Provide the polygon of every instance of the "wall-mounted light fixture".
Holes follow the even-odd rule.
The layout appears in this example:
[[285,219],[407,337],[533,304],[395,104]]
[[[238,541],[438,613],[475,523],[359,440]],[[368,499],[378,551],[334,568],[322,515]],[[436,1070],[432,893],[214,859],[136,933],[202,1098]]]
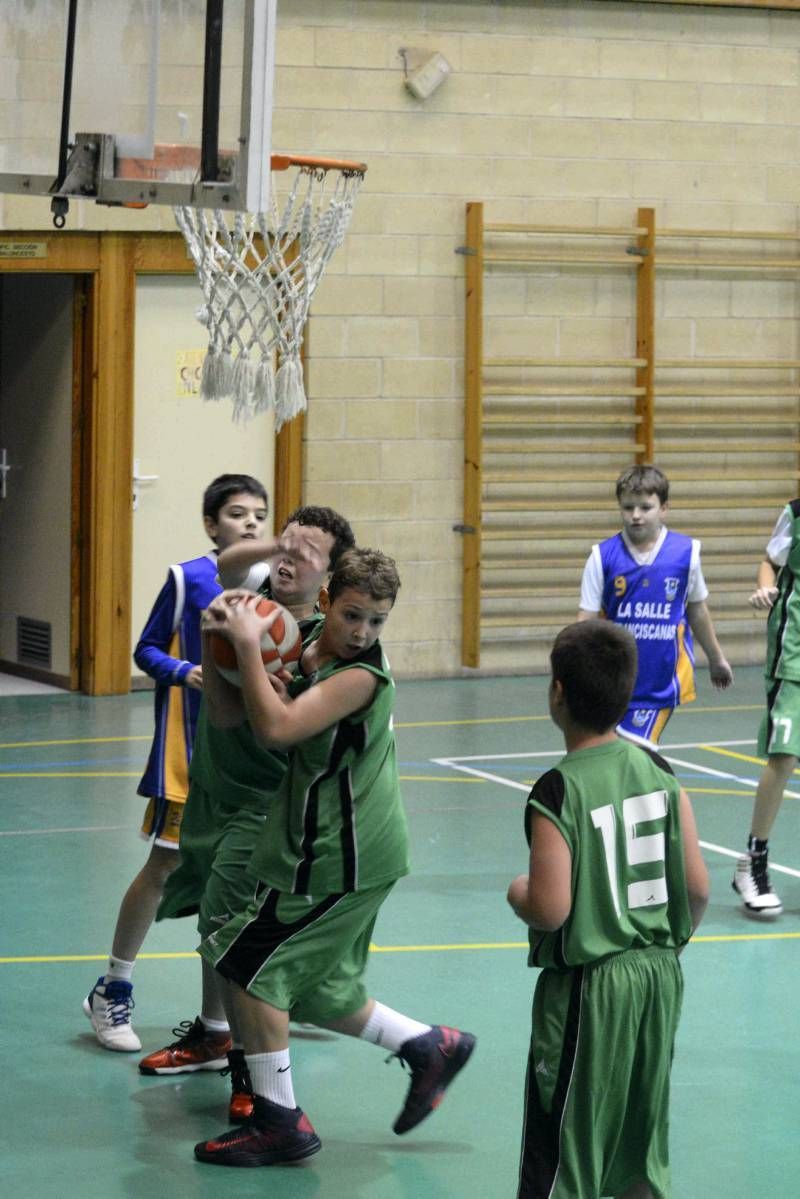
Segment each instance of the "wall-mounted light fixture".
[[438,51],[430,52],[408,48],[402,48],[398,51],[404,63],[405,86],[417,99],[424,100],[434,93],[451,72],[451,66],[443,55]]

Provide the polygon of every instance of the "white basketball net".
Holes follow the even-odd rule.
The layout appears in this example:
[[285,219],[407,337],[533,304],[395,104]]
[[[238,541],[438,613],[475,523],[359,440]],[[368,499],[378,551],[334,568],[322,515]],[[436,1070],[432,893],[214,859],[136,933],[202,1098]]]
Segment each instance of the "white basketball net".
[[[195,264],[206,302],[196,315],[209,329],[209,345],[202,372],[201,393],[209,401],[232,397],[235,420],[244,419],[273,406],[276,430],[307,407],[300,353],[310,302],[331,257],[343,242],[364,171],[299,166],[280,212],[274,172],[269,213],[247,214],[176,206],[175,216]],[[276,371],[272,355],[280,356]]]

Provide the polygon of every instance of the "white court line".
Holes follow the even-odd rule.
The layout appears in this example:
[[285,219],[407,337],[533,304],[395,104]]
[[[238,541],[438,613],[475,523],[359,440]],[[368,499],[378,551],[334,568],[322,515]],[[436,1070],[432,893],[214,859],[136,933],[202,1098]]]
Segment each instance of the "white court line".
[[109,831],[124,831],[131,828],[130,824],[125,826],[96,826],[61,828],[54,828],[23,830],[16,830],[0,831],[0,837],[25,836],[72,833],[104,832]]
[[[442,758],[431,760],[434,764],[456,770],[469,775],[498,783],[502,785],[529,793],[530,785],[513,781],[492,773],[465,766],[459,764],[463,759],[451,759]],[[534,755],[506,755],[515,757],[530,756]],[[484,760],[491,755],[481,755]],[[478,760],[476,757],[469,760]]]
[[[458,762],[494,760],[505,760],[523,758],[538,758],[552,756],[562,757],[565,752],[564,748],[557,750],[503,754],[460,755],[442,759],[431,759],[438,764],[450,765]],[[721,747],[730,747],[757,744],[754,738],[744,740],[720,741],[711,742],[707,741],[683,743],[677,743],[673,745],[659,745],[654,747],[662,756],[666,756],[665,750],[682,749],[698,749],[706,746]]]
[[[700,845],[723,855],[737,859],[742,855],[741,851],[731,850],[713,843],[699,841]],[[800,878],[800,870],[795,869],[779,865],[775,863],[770,859],[769,864],[769,870],[786,874],[791,876]]]
[[472,761],[501,760],[528,758],[556,757],[560,758],[564,756],[565,750],[540,751],[527,753],[495,754],[486,754],[437,759],[431,759],[435,764],[451,766],[456,763]]
[[[744,785],[756,788],[758,784],[758,780],[722,771],[693,762],[689,762],[663,754],[667,761],[680,766],[729,781],[736,781]],[[783,795],[793,798],[800,798],[800,793],[786,789]]]
[[[494,755],[471,756],[467,759],[463,758],[449,758],[431,759],[436,764],[528,793],[531,786],[488,772],[459,764],[466,760],[473,761],[483,759],[533,757],[549,756],[543,752],[534,754]],[[665,753],[668,761],[673,761],[677,764],[699,769],[720,778],[750,785],[756,786],[756,782],[709,768],[700,767],[695,763],[687,763],[677,759],[669,759]],[[734,858],[741,857],[741,851],[732,850],[700,839],[699,843],[702,848]],[[800,870],[780,865],[770,860],[769,866],[771,870],[800,878]],[[788,791],[784,794],[800,799],[796,793]]]

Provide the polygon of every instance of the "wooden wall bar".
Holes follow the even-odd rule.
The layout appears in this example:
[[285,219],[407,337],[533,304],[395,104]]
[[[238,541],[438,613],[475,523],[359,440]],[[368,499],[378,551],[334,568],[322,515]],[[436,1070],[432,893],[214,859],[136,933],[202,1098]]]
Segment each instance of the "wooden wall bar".
[[467,203],[466,215],[465,278],[465,317],[466,323],[464,457],[462,638],[462,661],[465,666],[477,667],[480,663],[481,517],[481,479],[483,380],[483,203]]

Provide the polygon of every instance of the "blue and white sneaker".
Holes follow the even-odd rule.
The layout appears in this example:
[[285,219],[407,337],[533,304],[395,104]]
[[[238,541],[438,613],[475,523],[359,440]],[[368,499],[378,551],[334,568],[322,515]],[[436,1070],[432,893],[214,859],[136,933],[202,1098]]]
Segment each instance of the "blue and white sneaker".
[[131,1026],[131,1015],[134,1005],[131,982],[113,979],[106,984],[102,975],[83,1002],[83,1010],[90,1021],[100,1044],[110,1050],[125,1052],[138,1052],[141,1048],[141,1042]]

